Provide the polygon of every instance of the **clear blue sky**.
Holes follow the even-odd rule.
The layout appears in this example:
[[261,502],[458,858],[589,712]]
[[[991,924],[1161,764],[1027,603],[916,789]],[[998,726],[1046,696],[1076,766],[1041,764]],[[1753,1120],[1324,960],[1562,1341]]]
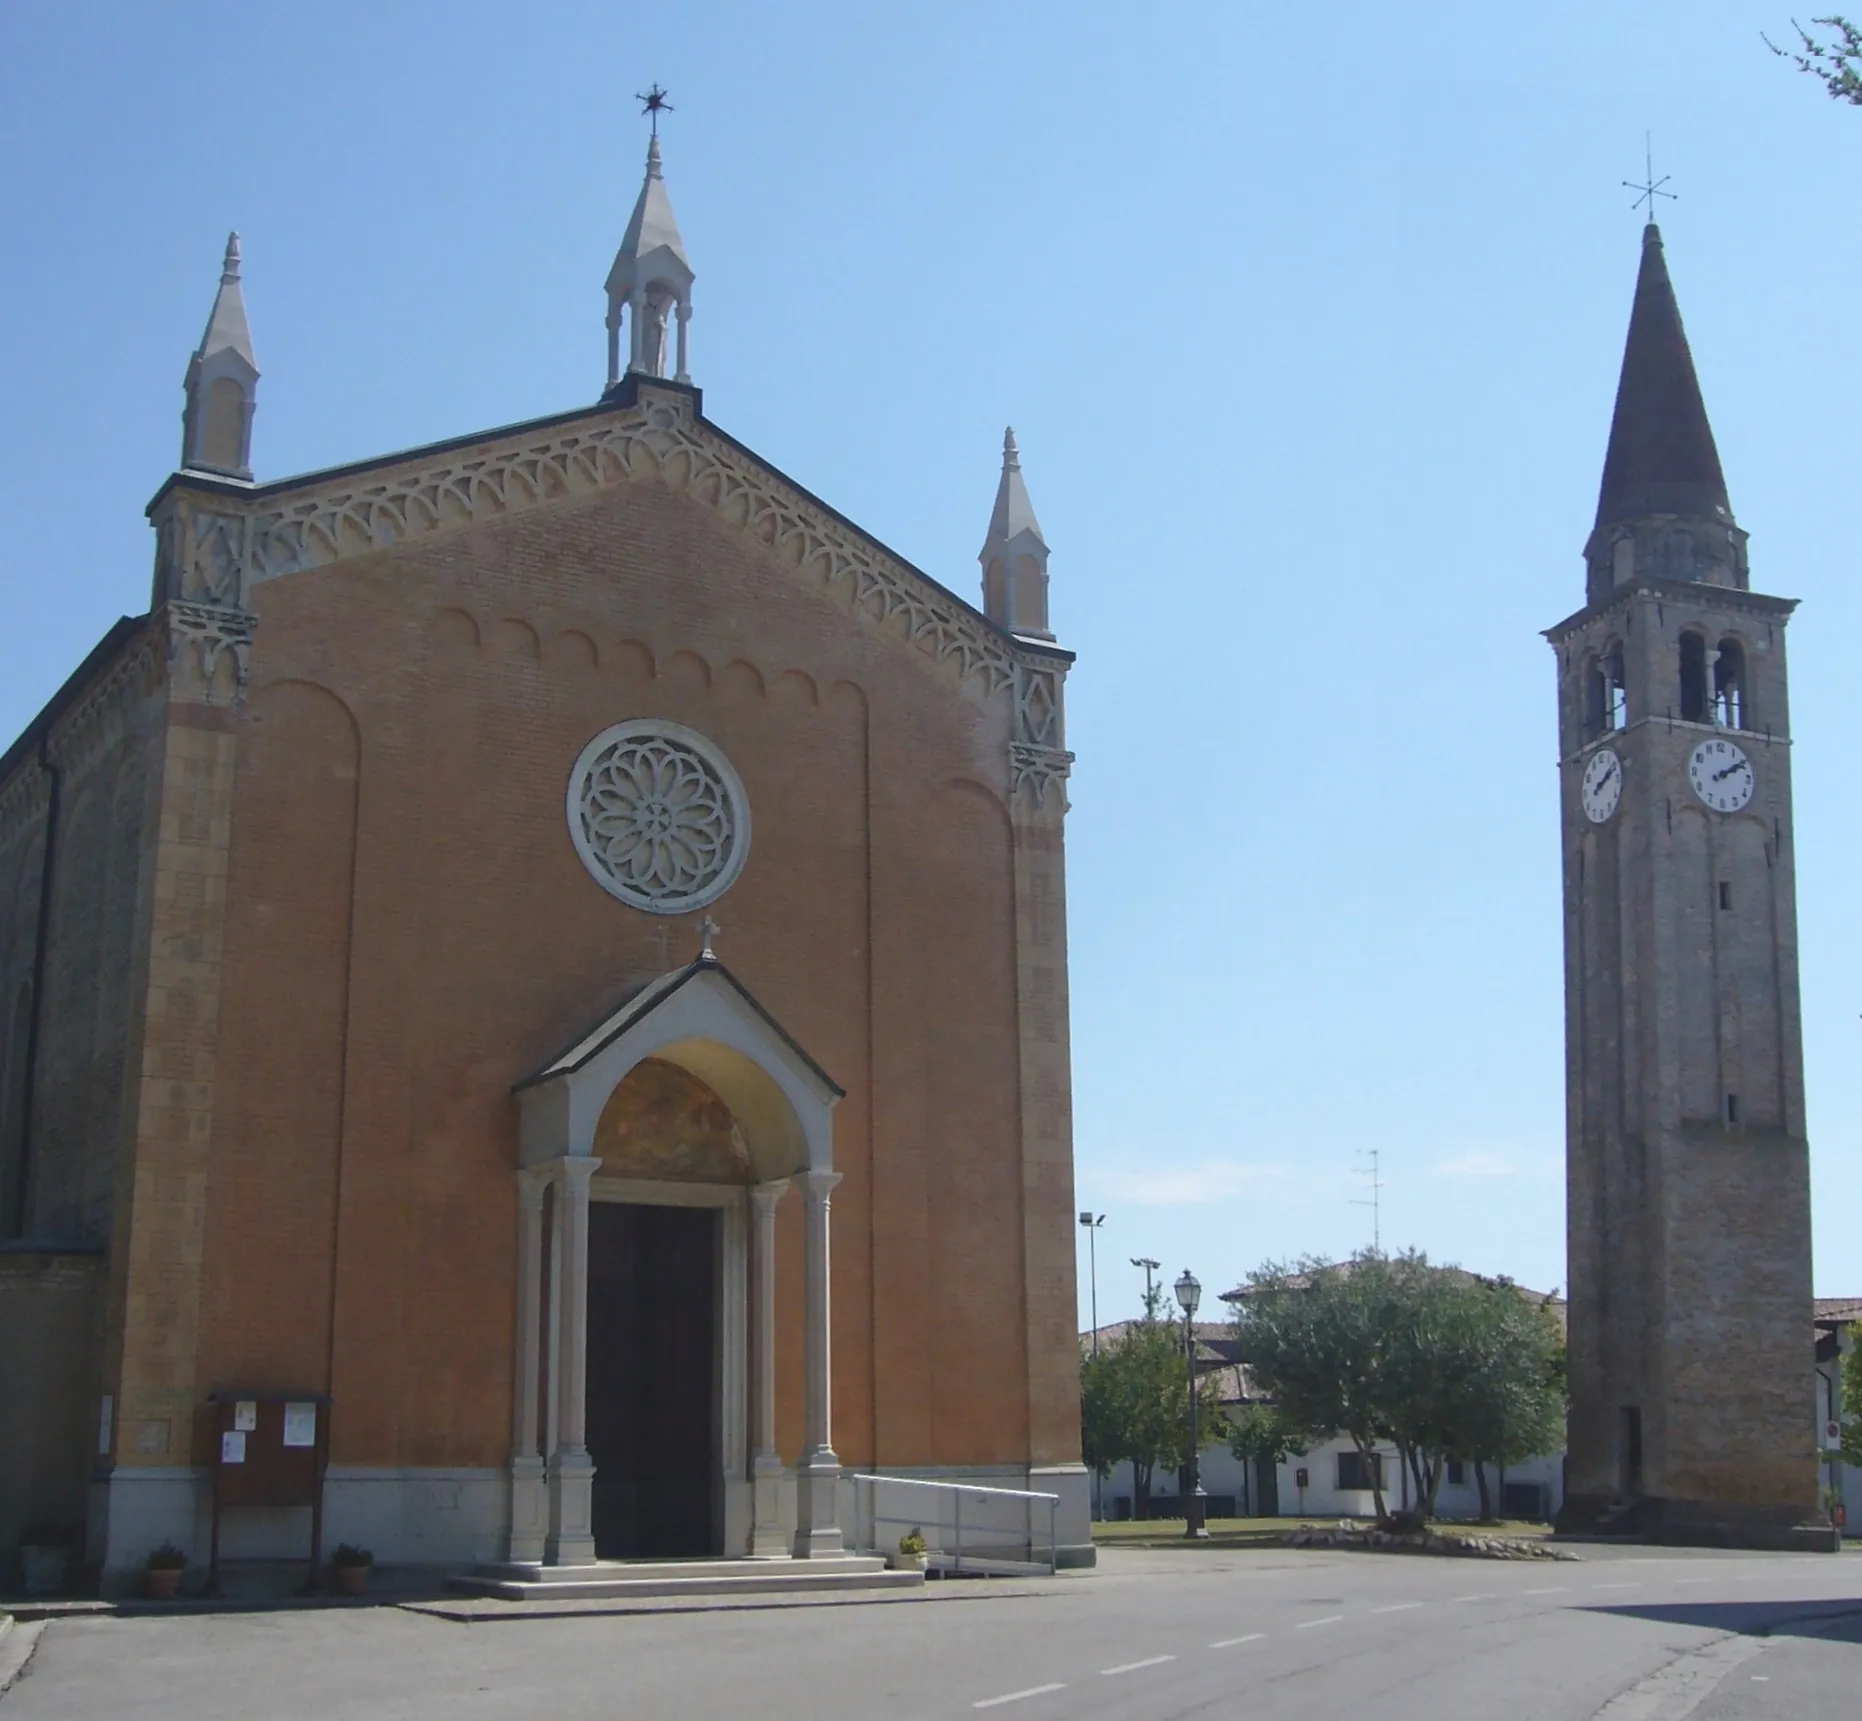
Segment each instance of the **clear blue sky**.
[[141,508],[176,458],[182,370],[205,321],[225,231],[240,229],[262,381],[254,464],[271,477],[574,406],[598,393],[604,356],[600,286],[637,188],[645,135],[629,97],[656,77],[672,89],[666,172],[697,274],[692,367],[715,419],[955,589],[973,594],[1004,422],[1013,422],[1052,555],[1054,617],[1079,658],[1068,700],[1077,765],[1069,830],[1079,1202],[1102,1211],[1101,1318],[1133,1310],[1141,1253],[1223,1288],[1267,1256],[1344,1251],[1369,1237],[1356,1155],[1382,1149],[1384,1239],[1546,1287],[1563,1281],[1561,972],[1553,660],[1538,631],[1575,609],[1639,243],[1623,180],[1640,172],[1645,128],[1682,198],[1662,211],[1670,259],[1758,587],[1805,600],[1791,633],[1801,930],[1819,1290],[1862,1293],[1862,934],[1858,930],[1857,654],[1862,642],[1854,494],[1862,394],[1862,120],[1765,53],[1790,9],[1699,0],[1344,5],[782,4],[102,4],[12,0],[0,25],[1,518],[6,522],[0,730],[16,732],[116,615],[145,608],[151,545]]

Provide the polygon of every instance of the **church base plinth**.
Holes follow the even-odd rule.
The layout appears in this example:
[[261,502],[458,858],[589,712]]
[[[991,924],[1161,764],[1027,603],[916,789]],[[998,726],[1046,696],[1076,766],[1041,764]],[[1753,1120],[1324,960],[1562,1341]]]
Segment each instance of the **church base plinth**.
[[547,1564],[563,1566],[592,1564],[596,1557],[592,1526],[592,1482],[595,1468],[584,1453],[567,1453],[551,1465],[548,1483],[550,1529],[543,1554]]
[[1803,1514],[1790,1509],[1645,1496],[1629,1502],[1602,1496],[1571,1495],[1559,1514],[1556,1526],[1557,1534],[1641,1541],[1661,1545],[1794,1552],[1840,1552],[1842,1535],[1823,1514]]
[[754,1459],[752,1476],[753,1524],[749,1548],[749,1557],[761,1559],[788,1559],[793,1553],[790,1539],[784,1532],[781,1521],[782,1489],[786,1472],[779,1459],[768,1453]]
[[806,1454],[797,1470],[797,1528],[793,1549],[796,1559],[843,1555],[845,1550],[838,1518],[838,1498],[841,1469],[837,1455],[825,1448]]
[[514,1562],[538,1562],[543,1558],[549,1523],[549,1494],[545,1466],[540,1458],[514,1459],[511,1466],[511,1522],[507,1557]]

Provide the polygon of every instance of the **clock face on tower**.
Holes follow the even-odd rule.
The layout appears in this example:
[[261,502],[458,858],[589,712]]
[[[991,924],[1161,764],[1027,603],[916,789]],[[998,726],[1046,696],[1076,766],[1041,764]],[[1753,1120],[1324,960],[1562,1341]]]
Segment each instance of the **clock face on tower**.
[[1606,747],[1598,750],[1587,763],[1581,785],[1581,804],[1588,819],[1594,824],[1602,824],[1612,816],[1619,802],[1622,788],[1622,768],[1620,759],[1613,749]]
[[1756,784],[1752,764],[1745,752],[1738,745],[1723,739],[1701,741],[1691,752],[1688,767],[1689,780],[1704,805],[1720,813],[1742,810],[1751,800]]

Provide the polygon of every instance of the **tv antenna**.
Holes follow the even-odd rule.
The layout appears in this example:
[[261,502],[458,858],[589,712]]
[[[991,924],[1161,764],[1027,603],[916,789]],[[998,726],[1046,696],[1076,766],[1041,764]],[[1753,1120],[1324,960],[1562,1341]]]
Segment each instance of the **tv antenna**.
[[[1352,1204],[1371,1207],[1373,1215],[1373,1250],[1381,1254],[1381,1192],[1385,1186],[1380,1175],[1380,1148],[1373,1147],[1366,1150],[1361,1150],[1360,1157],[1369,1160],[1368,1174],[1370,1194],[1364,1198],[1353,1198]],[[1368,1175],[1361,1168],[1357,1175]]]

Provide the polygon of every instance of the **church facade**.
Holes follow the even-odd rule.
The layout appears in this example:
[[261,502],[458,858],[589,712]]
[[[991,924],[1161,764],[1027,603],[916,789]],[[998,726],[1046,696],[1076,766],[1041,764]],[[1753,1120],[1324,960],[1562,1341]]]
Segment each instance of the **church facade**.
[[[158,549],[149,611],[118,624],[0,763],[0,1541],[35,1519],[82,1525],[88,1562],[113,1584],[166,1539],[202,1560],[223,1400],[313,1403],[328,1454],[325,1532],[396,1562],[834,1554],[845,1544],[855,1471],[968,1481],[1058,1493],[1062,1558],[1091,1560],[1077,1396],[1064,857],[1066,653],[1047,626],[1047,554],[1009,438],[983,557],[982,608],[931,580],[710,422],[689,370],[693,278],[653,143],[644,187],[608,281],[608,383],[595,406],[293,480],[257,483],[249,467],[257,380],[235,246],[186,387],[183,463],[149,505]],[[251,1511],[223,1528],[229,1555],[296,1551],[297,1519]]]
[[1558,662],[1565,923],[1570,1411],[1563,1525],[1693,1543],[1826,1549],[1836,1542],[1818,1499],[1809,1184],[1798,985],[1786,628],[1796,603],[1754,591],[1656,225],[1647,227],[1587,567],[1586,606],[1547,632]]

